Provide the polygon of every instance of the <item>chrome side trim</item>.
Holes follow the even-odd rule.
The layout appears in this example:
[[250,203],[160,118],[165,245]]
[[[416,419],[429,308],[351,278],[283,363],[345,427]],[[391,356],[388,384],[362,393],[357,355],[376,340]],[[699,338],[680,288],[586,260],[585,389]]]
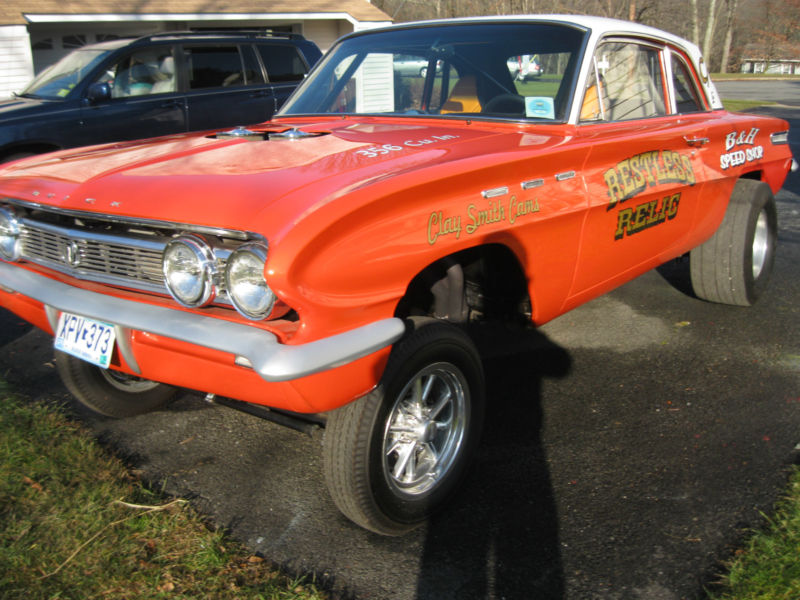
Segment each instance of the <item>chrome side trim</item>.
[[770,140],[773,145],[784,145],[789,143],[789,132],[787,129],[786,131],[776,132],[770,134]]
[[148,332],[243,357],[248,360],[259,375],[268,382],[288,381],[344,365],[391,345],[406,333],[402,319],[390,318],[374,322],[334,336],[296,346],[280,344],[274,334],[256,327],[183,311],[104,295],[71,286],[0,261],[0,280],[4,286],[59,310],[104,321],[126,328]]
[[540,187],[544,185],[544,179],[538,179],[523,181],[521,184],[522,189],[525,190],[533,189],[537,187]]
[[575,178],[577,172],[573,171],[567,171],[569,172],[565,172],[557,174],[555,176],[556,181],[560,181],[559,182]]
[[499,197],[505,195],[509,193],[509,188],[506,186],[501,186],[503,187],[494,188],[487,190],[482,191],[481,194],[485,199],[489,199]]

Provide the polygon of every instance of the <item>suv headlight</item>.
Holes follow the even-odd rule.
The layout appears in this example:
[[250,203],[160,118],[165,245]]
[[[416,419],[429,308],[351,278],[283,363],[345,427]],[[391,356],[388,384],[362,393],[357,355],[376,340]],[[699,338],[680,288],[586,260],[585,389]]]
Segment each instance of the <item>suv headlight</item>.
[[230,298],[237,310],[246,317],[253,320],[260,320],[268,317],[272,310],[276,300],[275,295],[269,287],[264,276],[264,272],[267,255],[267,248],[261,244],[249,243],[241,246],[230,255],[227,261],[225,272],[226,287]]
[[13,212],[5,208],[0,207],[0,254],[5,259],[9,261],[14,261],[18,259],[20,255],[20,226],[19,221]]
[[180,303],[189,307],[204,307],[214,300],[216,294],[215,287],[217,277],[216,260],[213,252],[207,243],[198,236],[190,235],[176,238],[168,243],[163,251],[162,266],[166,286],[171,295]]

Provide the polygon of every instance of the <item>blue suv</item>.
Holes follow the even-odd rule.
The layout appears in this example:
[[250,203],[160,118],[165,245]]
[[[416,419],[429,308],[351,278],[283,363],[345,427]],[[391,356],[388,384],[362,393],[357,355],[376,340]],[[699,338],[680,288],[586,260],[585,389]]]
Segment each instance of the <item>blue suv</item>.
[[258,31],[237,32],[167,32],[129,40],[114,40],[81,47],[40,73],[23,92],[8,100],[0,101],[0,162],[64,148],[263,122],[271,118],[321,55],[319,48],[301,35]]

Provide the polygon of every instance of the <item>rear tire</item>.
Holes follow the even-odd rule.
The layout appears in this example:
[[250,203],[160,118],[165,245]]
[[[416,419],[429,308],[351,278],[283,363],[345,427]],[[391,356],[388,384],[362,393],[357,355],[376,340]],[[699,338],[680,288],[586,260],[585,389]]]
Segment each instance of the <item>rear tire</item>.
[[97,414],[108,417],[121,418],[142,414],[158,409],[174,397],[177,390],[171,386],[143,379],[120,372],[101,368],[65,353],[56,350],[56,367],[61,380],[73,395],[84,407]]
[[711,239],[690,252],[690,267],[692,287],[697,297],[713,302],[743,306],[751,306],[766,288],[773,267],[777,237],[777,214],[774,198],[768,185],[762,182],[747,179],[737,181],[722,223]]
[[484,410],[484,378],[480,358],[470,338],[454,325],[426,319],[395,346],[381,382],[373,392],[333,412],[327,422],[324,441],[324,473],[331,496],[342,513],[358,525],[382,535],[398,535],[417,527],[447,501],[463,478],[479,440]]

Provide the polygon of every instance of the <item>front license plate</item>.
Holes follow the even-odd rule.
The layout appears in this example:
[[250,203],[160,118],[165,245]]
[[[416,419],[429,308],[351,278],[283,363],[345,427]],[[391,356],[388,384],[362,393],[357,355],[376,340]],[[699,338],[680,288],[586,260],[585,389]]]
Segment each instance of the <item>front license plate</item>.
[[66,313],[62,313],[59,319],[54,345],[56,349],[77,357],[103,368],[108,368],[114,348],[115,338],[115,330],[113,325],[88,318]]

